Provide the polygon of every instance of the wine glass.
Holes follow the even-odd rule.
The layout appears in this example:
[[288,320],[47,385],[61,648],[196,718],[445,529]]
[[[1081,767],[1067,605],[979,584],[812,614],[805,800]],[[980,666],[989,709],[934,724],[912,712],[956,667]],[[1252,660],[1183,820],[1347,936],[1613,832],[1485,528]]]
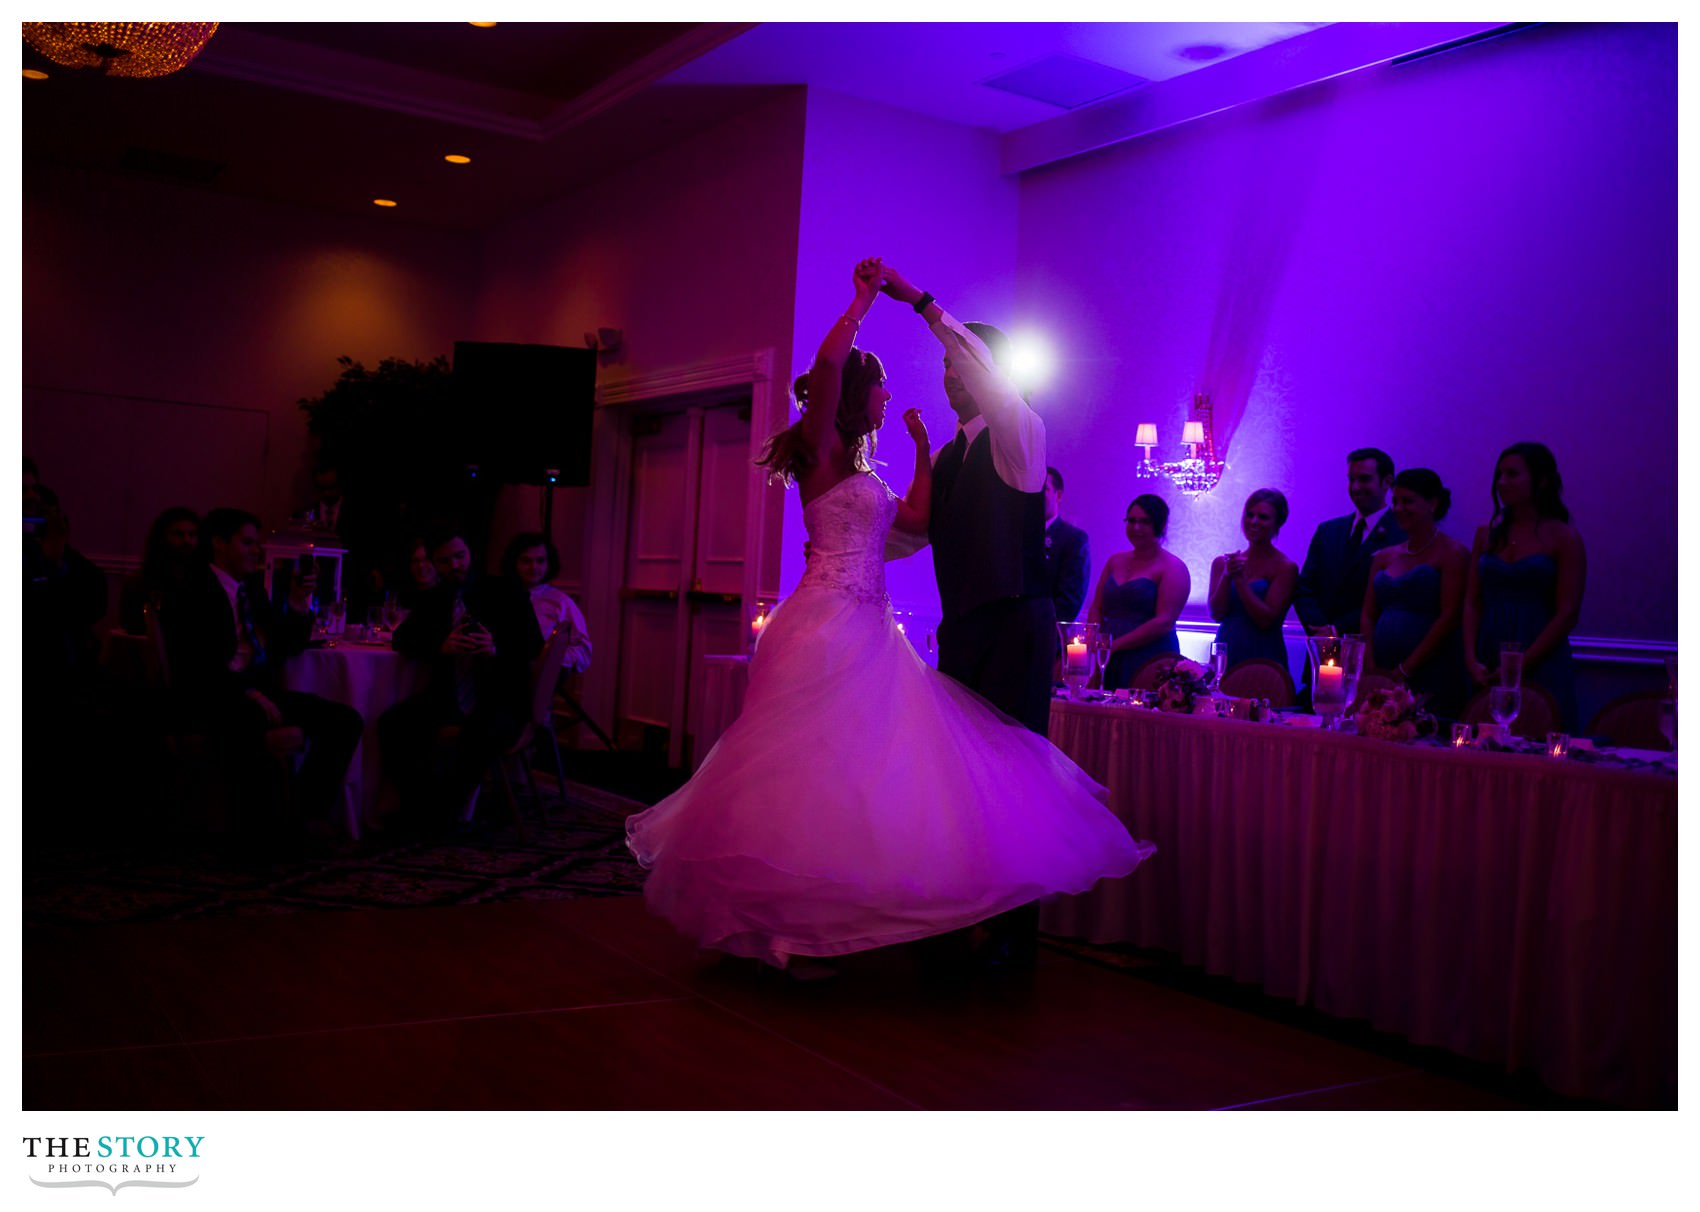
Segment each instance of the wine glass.
[[1520,687],[1512,686],[1496,686],[1490,690],[1490,712],[1499,730],[1502,740],[1508,740],[1510,723],[1514,722],[1520,712],[1521,704],[1521,694]]
[[1100,633],[1095,640],[1093,648],[1093,656],[1099,675],[1099,682],[1100,690],[1106,690],[1105,681],[1105,673],[1111,654],[1112,637],[1106,634]]
[[330,604],[330,630],[335,634],[342,634],[345,626],[347,607],[346,599],[338,598]]
[[1210,647],[1210,657],[1215,676],[1214,686],[1218,691],[1228,668],[1229,653],[1228,646],[1225,642],[1213,641]]
[[399,626],[402,620],[402,611],[395,592],[386,592],[381,604],[381,620],[384,628],[392,632]]

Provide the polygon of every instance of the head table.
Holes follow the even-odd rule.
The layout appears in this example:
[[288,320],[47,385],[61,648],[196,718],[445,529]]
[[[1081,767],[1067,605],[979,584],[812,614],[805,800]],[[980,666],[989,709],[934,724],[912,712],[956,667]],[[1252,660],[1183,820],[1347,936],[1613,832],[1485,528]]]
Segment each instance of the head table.
[[1170,714],[1144,708],[1058,700],[1052,704],[1050,739],[1110,791],[1109,805],[1135,836],[1155,842],[1158,853],[1132,875],[1046,904],[1042,927],[1056,934],[1165,949],[1214,974],[1261,985],[1266,992],[1470,1057],[1533,1072],[1556,1092],[1629,1106],[1674,1107],[1676,1040],[1676,779],[1672,773],[1591,765],[1576,760],[1403,744],[1277,723]]
[[289,690],[309,692],[361,711],[365,724],[362,740],[351,761],[344,785],[344,823],[351,837],[360,838],[363,824],[374,824],[381,769],[377,724],[384,710],[423,688],[428,670],[424,664],[393,651],[388,636],[370,641],[339,637],[333,645],[312,647],[288,659],[283,668],[283,682]]

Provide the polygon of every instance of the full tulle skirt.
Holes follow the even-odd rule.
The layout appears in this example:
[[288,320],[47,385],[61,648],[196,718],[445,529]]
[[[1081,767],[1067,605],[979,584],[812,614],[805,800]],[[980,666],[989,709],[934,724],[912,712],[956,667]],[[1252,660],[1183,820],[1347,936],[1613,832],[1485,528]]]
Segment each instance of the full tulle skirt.
[[950,932],[1052,893],[1085,891],[1102,878],[1127,875],[1156,848],[1134,839],[1103,803],[1106,793],[1059,750],[926,664],[895,625],[885,602],[862,602],[828,589],[802,587],[773,614],[753,656],[744,708],[683,789],[628,822],[628,845],[650,873],[644,890],[649,907],[702,946],[783,966],[788,956],[833,956]]

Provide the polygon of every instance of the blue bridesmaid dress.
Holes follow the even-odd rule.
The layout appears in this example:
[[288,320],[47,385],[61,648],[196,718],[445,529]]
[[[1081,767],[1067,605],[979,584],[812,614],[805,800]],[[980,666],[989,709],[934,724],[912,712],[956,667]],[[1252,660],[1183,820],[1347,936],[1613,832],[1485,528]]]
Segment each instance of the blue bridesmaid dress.
[[[1228,666],[1250,659],[1266,659],[1278,662],[1291,673],[1286,646],[1282,632],[1285,613],[1266,627],[1258,626],[1247,613],[1237,591],[1230,588],[1228,610],[1216,633],[1216,641],[1228,644]],[[1248,588],[1259,598],[1265,598],[1271,585],[1269,580],[1261,578],[1249,582]]]
[[[1399,576],[1382,570],[1373,579],[1378,613],[1371,642],[1376,666],[1390,671],[1409,657],[1433,626],[1441,611],[1442,574],[1439,568],[1424,563]],[[1468,675],[1464,667],[1462,639],[1456,629],[1411,675],[1408,684],[1413,692],[1426,696],[1426,708],[1439,716],[1455,717],[1462,708],[1469,691]]]
[[[1148,622],[1155,616],[1158,592],[1157,582],[1142,576],[1120,584],[1112,575],[1107,578],[1101,609],[1101,627],[1115,639]],[[1179,653],[1178,639],[1172,627],[1165,635],[1138,648],[1114,652],[1105,670],[1105,688],[1112,689],[1129,687],[1140,668],[1159,655]]]
[[[1539,553],[1509,562],[1494,554],[1482,554],[1478,564],[1481,610],[1476,659],[1490,670],[1498,665],[1500,644],[1510,640],[1521,644],[1526,651],[1556,614],[1557,563],[1551,555]],[[1554,694],[1566,732],[1575,732],[1578,724],[1575,694],[1575,664],[1568,637],[1537,665],[1524,664],[1523,681],[1537,683]]]

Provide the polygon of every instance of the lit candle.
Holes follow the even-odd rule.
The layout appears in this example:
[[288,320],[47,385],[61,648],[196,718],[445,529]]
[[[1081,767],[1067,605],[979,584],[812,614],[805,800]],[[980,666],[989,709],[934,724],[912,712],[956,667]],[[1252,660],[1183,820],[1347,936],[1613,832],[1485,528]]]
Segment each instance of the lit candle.
[[1066,668],[1068,673],[1075,674],[1084,674],[1090,669],[1090,660],[1088,648],[1083,640],[1073,640],[1066,646]]
[[1317,684],[1313,698],[1331,701],[1344,701],[1344,688],[1343,669],[1330,661],[1317,669]]
[[751,624],[751,635],[752,641],[758,639],[767,621],[766,607],[761,607],[753,618]]

